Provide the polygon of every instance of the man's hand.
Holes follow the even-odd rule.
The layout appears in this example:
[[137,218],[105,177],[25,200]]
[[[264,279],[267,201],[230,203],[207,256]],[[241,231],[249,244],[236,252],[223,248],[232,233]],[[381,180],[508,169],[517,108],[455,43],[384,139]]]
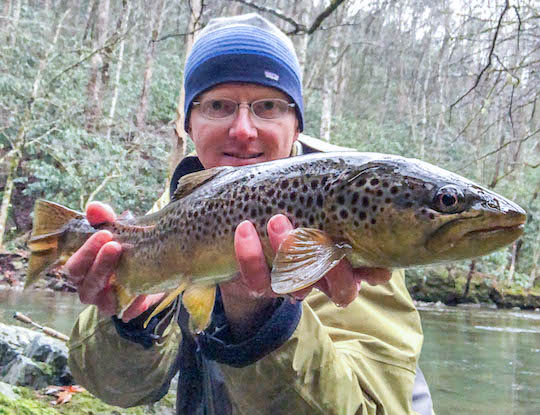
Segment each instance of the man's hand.
[[[240,272],[240,277],[232,281],[220,285],[226,314],[232,327],[234,333],[239,336],[260,326],[265,321],[265,312],[275,300],[277,296],[271,289],[270,270],[266,264],[261,242],[254,226],[247,220],[238,225],[235,235],[235,249]],[[307,296],[313,288],[317,288],[324,292],[334,303],[340,306],[346,306],[356,298],[362,282],[365,281],[373,285],[385,283],[391,278],[390,270],[379,268],[353,268],[348,261],[344,259],[315,284],[292,294],[296,298],[301,299]],[[282,242],[293,228],[289,220],[283,215],[276,215],[269,220],[267,229],[271,246],[276,252]]]
[[[122,252],[121,244],[113,240],[113,236],[109,231],[103,230],[92,235],[79,250],[75,252],[65,265],[71,283],[77,287],[81,303],[96,305],[103,314],[114,315],[117,311],[117,303],[111,279],[120,259]],[[97,225],[116,221],[116,216],[112,208],[99,202],[92,202],[87,206],[86,215],[91,225]],[[146,296],[138,296],[123,315],[122,320],[126,322],[142,313],[162,298],[164,294],[155,294]]]

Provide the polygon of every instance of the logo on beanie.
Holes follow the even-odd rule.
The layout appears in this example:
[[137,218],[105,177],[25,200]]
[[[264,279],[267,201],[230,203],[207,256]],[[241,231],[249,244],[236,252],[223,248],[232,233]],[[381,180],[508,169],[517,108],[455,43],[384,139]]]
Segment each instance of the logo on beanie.
[[279,75],[275,73],[269,71],[265,71],[264,73],[266,78],[270,79],[274,81],[279,81]]

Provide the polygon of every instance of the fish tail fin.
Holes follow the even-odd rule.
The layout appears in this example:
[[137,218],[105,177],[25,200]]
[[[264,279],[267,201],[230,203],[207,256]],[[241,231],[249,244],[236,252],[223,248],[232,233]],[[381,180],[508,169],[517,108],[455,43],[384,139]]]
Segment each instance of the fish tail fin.
[[65,225],[73,219],[83,217],[83,214],[67,208],[61,205],[51,202],[43,200],[39,200],[35,202],[32,234],[28,242],[28,246],[31,251],[25,284],[25,289],[39,279],[40,275],[53,265],[64,263],[67,259],[59,247],[59,239],[65,231]]

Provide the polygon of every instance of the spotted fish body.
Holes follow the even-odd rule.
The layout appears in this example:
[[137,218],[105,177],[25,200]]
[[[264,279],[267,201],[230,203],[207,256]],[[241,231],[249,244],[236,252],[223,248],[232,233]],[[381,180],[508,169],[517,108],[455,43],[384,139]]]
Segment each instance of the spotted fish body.
[[[121,304],[136,295],[175,290],[175,295],[190,286],[209,287],[232,278],[237,270],[234,249],[234,232],[237,224],[246,219],[252,221],[260,235],[267,261],[272,267],[272,287],[277,293],[285,294],[313,284],[346,256],[354,266],[405,267],[450,261],[484,255],[513,241],[522,234],[526,213],[516,204],[455,174],[421,161],[383,154],[344,152],[313,154],[242,167],[219,167],[182,177],[171,203],[157,213],[130,220],[122,220],[99,227],[111,230],[115,239],[123,245],[123,252],[116,276],[116,285],[122,288]],[[35,225],[30,247],[43,257],[43,235],[61,234],[56,256],[66,257],[81,245],[95,229],[88,225],[83,215],[76,213],[58,230],[39,230],[40,222]],[[286,215],[296,228],[283,243],[276,254],[271,250],[265,225],[271,217],[280,213]],[[30,260],[29,281],[33,280],[54,261],[34,261]],[[39,210],[45,211],[50,202],[38,201],[35,218],[39,218]],[[43,216],[55,216],[60,207],[56,204],[53,212]]]

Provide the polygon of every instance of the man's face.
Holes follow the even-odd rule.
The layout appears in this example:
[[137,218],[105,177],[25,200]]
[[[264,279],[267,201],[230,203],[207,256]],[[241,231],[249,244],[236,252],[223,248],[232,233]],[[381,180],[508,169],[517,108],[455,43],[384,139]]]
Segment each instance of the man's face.
[[[294,142],[298,136],[298,121],[295,114],[295,110],[291,109],[280,118],[267,120],[259,119],[252,114],[248,106],[243,105],[238,108],[236,115],[223,119],[210,119],[203,117],[199,106],[194,106],[191,111],[189,124],[191,137],[194,143],[198,157],[205,168],[210,168],[218,166],[238,166],[263,162],[288,157]],[[263,99],[274,98],[290,101],[286,94],[276,89],[253,84],[241,83],[230,83],[219,85],[205,92],[198,97],[198,102],[210,99],[229,99],[237,102],[248,103]]]

